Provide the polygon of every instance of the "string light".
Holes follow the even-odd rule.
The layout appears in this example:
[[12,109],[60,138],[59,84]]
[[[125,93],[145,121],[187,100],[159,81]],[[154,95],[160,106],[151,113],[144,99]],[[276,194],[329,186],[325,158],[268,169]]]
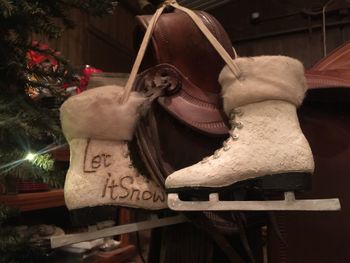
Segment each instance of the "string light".
[[25,158],[25,160],[32,161],[35,159],[36,156],[37,155],[30,152],[29,151]]
[[35,158],[39,155],[45,154],[58,149],[66,147],[69,144],[65,143],[67,144],[55,145],[49,145],[44,148],[36,153],[28,152],[26,156],[24,158],[17,160],[1,165],[0,166],[0,175],[6,173],[20,165],[24,162],[26,161],[33,162]]

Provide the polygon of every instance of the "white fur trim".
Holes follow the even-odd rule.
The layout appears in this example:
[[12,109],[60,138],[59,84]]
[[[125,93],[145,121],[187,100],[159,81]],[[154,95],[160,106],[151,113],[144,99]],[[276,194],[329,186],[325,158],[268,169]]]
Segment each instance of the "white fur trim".
[[129,140],[132,138],[136,123],[139,117],[139,109],[146,99],[140,93],[132,92],[128,101],[124,104],[120,105],[119,100],[123,93],[124,88],[119,86],[103,86],[98,88],[92,89],[70,98],[61,106],[60,111],[61,124],[64,134],[68,141],[77,138],[90,138],[102,140]]
[[261,102],[267,100],[281,100],[286,101],[298,106],[302,103],[307,86],[304,74],[304,68],[301,62],[292,58],[284,56],[262,56],[258,57],[247,57],[238,58],[234,60],[240,69],[242,74],[238,80],[226,65],[219,75],[219,82],[222,87],[222,93],[224,105],[224,109],[227,114],[234,108],[252,103]]

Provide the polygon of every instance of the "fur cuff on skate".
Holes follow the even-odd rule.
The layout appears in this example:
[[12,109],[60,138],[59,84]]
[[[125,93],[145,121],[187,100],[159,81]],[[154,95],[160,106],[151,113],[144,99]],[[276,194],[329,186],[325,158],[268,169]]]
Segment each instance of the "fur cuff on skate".
[[100,140],[131,140],[138,119],[140,114],[140,108],[147,99],[139,93],[133,91],[128,101],[121,105],[119,100],[123,93],[124,88],[119,86],[105,86],[92,89],[70,98],[61,106],[60,111],[61,124],[65,138],[69,141],[75,138],[92,138]]
[[222,93],[225,111],[228,115],[232,109],[241,106],[253,103],[261,102],[267,100],[281,100],[286,101],[298,106],[302,103],[307,86],[304,74],[304,68],[301,62],[293,58],[282,56],[262,56],[258,57],[238,58],[234,60],[237,64],[243,74],[237,79],[226,65],[221,72],[219,78],[219,82],[222,87]]

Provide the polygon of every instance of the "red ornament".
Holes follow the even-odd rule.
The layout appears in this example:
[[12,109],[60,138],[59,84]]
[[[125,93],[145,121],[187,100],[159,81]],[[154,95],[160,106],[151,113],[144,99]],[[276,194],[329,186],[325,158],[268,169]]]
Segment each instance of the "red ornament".
[[[40,51],[31,50],[30,49],[27,53],[28,61],[28,65],[30,68],[36,65],[43,63],[44,61],[48,61],[50,62],[52,66],[57,66],[58,63],[57,63],[56,59],[52,56],[47,54],[43,54],[41,51],[44,51],[49,49],[49,47],[47,44],[43,44],[36,41],[33,41],[32,45],[34,48],[34,46],[38,48]],[[56,56],[57,55],[61,54],[59,52],[55,52]]]
[[83,70],[83,74],[80,79],[80,84],[78,88],[77,86],[76,93],[78,94],[86,90],[86,88],[89,82],[91,75],[95,73],[99,73],[103,72],[102,70],[92,67],[88,65],[87,64]]

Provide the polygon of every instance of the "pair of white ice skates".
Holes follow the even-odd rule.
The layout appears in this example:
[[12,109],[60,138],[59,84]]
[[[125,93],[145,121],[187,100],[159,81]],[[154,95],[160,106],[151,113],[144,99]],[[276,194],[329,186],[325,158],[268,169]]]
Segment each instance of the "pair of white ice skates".
[[[300,128],[296,108],[302,104],[306,89],[303,66],[298,60],[282,56],[264,56],[249,58],[239,58],[234,61],[241,71],[239,76],[234,75],[226,65],[218,78],[222,88],[222,95],[225,112],[229,118],[231,126],[230,136],[224,143],[223,147],[198,163],[175,172],[168,177],[165,182],[166,194],[163,188],[139,173],[130,159],[128,143],[132,138],[141,112],[147,109],[148,100],[139,93],[133,92],[125,103],[119,103],[124,91],[122,87],[108,86],[90,90],[67,100],[61,108],[61,119],[63,130],[71,148],[71,161],[65,184],[65,198],[68,209],[74,209],[104,205],[114,205],[156,210],[167,208],[187,211],[202,210],[340,210],[339,199],[314,200],[295,200],[293,192],[297,190],[306,190],[310,186],[314,165],[311,149]],[[286,199],[281,201],[220,201],[220,190],[235,190],[248,187],[286,192]],[[209,201],[181,201],[177,193],[200,191],[205,190],[209,196]]]

